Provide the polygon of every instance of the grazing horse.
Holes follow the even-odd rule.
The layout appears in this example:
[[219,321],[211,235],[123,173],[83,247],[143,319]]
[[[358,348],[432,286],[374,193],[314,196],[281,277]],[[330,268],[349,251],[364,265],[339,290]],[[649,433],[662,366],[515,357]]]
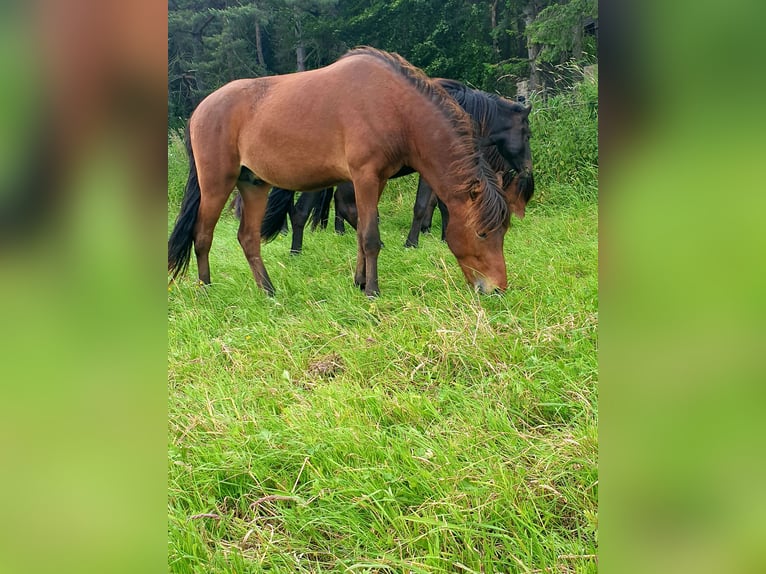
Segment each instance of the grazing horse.
[[303,191],[319,190],[343,181],[353,181],[358,215],[357,238],[358,247],[354,281],[369,297],[379,294],[377,262],[380,249],[377,203],[386,181],[406,165],[423,173],[453,215],[446,239],[468,282],[483,293],[507,288],[506,266],[503,253],[503,241],[511,215],[497,177],[482,155],[471,119],[445,91],[399,55],[365,47],[352,50],[325,68],[285,75],[232,81],[205,98],[194,111],[188,123],[186,140],[190,171],[180,212],[168,242],[168,269],[173,279],[188,267],[193,246],[201,283],[210,284],[209,254],[215,226],[235,184],[243,199],[238,238],[258,285],[271,295],[275,292],[261,257],[261,226],[271,186]]
[[[529,117],[531,106],[527,107],[497,95],[470,88],[455,80],[439,78],[435,80],[474,120],[480,140],[482,152],[493,170],[501,176],[503,189],[512,212],[519,218],[524,218],[525,208],[534,191],[533,166],[529,140],[530,136]],[[269,213],[264,222],[264,229],[269,229],[269,237],[273,236],[276,223],[272,218],[282,218],[289,212],[293,228],[291,253],[300,253],[302,246],[303,228],[309,217],[309,212],[321,206],[322,210],[330,206],[326,202],[327,193],[320,197],[313,194],[302,194],[294,211],[292,205],[293,192],[286,190],[274,190],[269,199]],[[422,175],[418,181],[413,220],[405,245],[412,248],[418,246],[419,232],[430,230],[433,211],[438,199]],[[344,216],[355,212],[353,185],[339,187],[334,196],[336,209],[335,230],[342,233],[345,218],[356,230],[356,221]],[[442,215],[442,239],[446,241],[446,231],[449,218],[448,209],[442,201],[437,202]],[[412,173],[412,169],[404,168],[392,178]],[[284,211],[271,210],[272,204],[282,206]],[[519,174],[519,180],[510,186],[515,174]]]
[[[525,216],[525,208],[534,191],[533,165],[529,139],[531,135],[528,118],[531,108],[490,93],[470,88],[459,82],[448,79],[435,79],[475,121],[482,144],[482,153],[494,171],[501,176],[503,189],[512,212],[521,219]],[[437,198],[428,184],[421,176],[419,180],[412,225],[405,246],[417,246],[419,231],[429,229],[433,210],[438,203],[442,216],[442,239],[445,239],[449,214],[446,206]]]

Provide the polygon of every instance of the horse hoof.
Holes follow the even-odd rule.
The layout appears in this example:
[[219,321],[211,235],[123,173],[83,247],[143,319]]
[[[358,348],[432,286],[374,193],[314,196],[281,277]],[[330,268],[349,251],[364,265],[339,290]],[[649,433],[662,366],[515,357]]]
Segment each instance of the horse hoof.
[[271,298],[275,296],[275,289],[270,285],[266,286],[263,286],[262,289],[267,296]]

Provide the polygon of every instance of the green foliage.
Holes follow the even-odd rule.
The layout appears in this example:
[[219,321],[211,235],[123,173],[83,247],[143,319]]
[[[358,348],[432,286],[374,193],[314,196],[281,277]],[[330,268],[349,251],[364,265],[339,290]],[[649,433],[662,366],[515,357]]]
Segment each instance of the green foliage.
[[[180,127],[203,97],[226,82],[238,78],[295,72],[298,47],[302,48],[306,69],[328,65],[348,49],[358,45],[369,45],[399,53],[432,76],[453,78],[490,92],[498,91],[510,97],[515,93],[515,83],[529,73],[528,34],[524,12],[530,3],[526,0],[500,0],[496,2],[467,2],[463,0],[344,0],[259,0],[255,2],[231,2],[224,0],[176,0],[169,3],[168,26],[169,124],[175,128]],[[534,41],[544,44],[541,65],[571,51],[574,41],[572,19],[594,12],[594,0],[572,0],[564,5],[555,4],[544,9],[530,29],[535,31]],[[582,51],[595,55],[595,45],[588,38],[581,39]],[[259,63],[256,36],[256,23],[260,31],[263,65]]]
[[542,10],[534,21],[527,28],[526,32],[531,42],[542,45],[538,58],[540,63],[559,64],[573,57],[579,59],[583,48],[583,21],[585,17],[597,17],[598,11],[598,4],[596,0],[571,0],[561,3],[554,3]]
[[[532,98],[533,110],[530,117],[530,123],[533,134],[531,141],[535,168],[536,190],[536,200],[542,204],[565,205],[594,201],[597,196],[598,164],[598,83],[596,78],[581,80],[558,94],[544,99]],[[577,73],[582,77],[582,70],[577,66]]]

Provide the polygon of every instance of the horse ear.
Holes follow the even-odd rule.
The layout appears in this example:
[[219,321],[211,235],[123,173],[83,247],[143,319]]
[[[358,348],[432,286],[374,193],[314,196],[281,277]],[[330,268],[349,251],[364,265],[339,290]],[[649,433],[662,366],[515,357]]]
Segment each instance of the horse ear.
[[530,105],[524,108],[524,115],[527,116],[530,114],[532,107],[531,103]]

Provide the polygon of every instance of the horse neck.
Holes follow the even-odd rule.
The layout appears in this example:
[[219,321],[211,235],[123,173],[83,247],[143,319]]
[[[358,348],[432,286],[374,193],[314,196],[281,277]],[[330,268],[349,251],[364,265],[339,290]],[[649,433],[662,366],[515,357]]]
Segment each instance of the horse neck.
[[[419,172],[434,190],[439,198],[448,204],[453,197],[455,190],[465,189],[470,179],[475,179],[479,167],[475,167],[468,171],[461,169],[456,169],[456,165],[462,164],[465,160],[465,149],[456,133],[445,120],[437,129],[423,129],[417,130],[411,136],[414,143],[414,152],[409,164]],[[475,143],[472,147],[475,152]]]

